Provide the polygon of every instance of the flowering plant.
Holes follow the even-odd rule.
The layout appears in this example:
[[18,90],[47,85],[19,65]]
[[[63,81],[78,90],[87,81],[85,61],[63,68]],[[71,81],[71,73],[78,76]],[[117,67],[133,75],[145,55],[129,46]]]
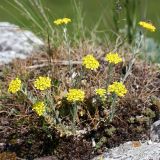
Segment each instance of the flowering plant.
[[51,87],[51,79],[49,77],[45,77],[39,76],[34,82],[34,84],[35,88],[41,90],[42,91],[47,89]]
[[[79,83],[79,87],[74,87],[68,88],[68,92],[61,97],[57,103],[56,93],[54,89],[54,85],[52,85],[52,79],[48,76],[39,76],[33,81],[33,85],[36,90],[41,92],[30,93],[24,86],[22,90],[22,81],[18,78],[12,80],[9,85],[8,91],[13,94],[19,91],[29,100],[32,110],[36,112],[38,116],[42,116],[51,126],[55,126],[59,130],[61,134],[76,134],[76,129],[77,121],[79,121],[79,116],[83,117],[89,111],[85,111],[84,106],[86,102],[87,97],[85,89],[76,89],[78,88],[82,88]],[[112,116],[108,117],[104,117],[107,119],[111,117],[113,120],[115,112],[115,106],[117,99],[113,96],[115,95],[118,97],[124,97],[127,92],[127,90],[122,82],[118,82],[116,81],[110,84],[111,78],[106,85],[108,87],[98,88],[94,89],[96,95],[96,99],[95,107],[96,111],[97,109],[96,103],[101,101],[104,109],[107,102],[108,104],[108,98],[112,100],[111,105],[110,112]],[[92,72],[98,72],[97,70],[100,66],[100,64],[92,54],[88,54],[82,58],[82,69],[87,68],[86,72],[85,79],[88,76],[92,76]],[[70,126],[63,125],[62,117],[63,117],[58,107],[56,107],[58,103],[63,106],[64,98],[68,106],[68,111],[66,116],[70,117]],[[109,63],[115,64],[115,65],[122,61],[122,58],[116,53],[108,53],[105,58]],[[91,74],[86,74],[88,70]],[[89,80],[88,83],[92,83]],[[94,94],[91,91],[90,94]]]
[[98,68],[99,66],[99,62],[93,57],[94,56],[90,54],[86,56],[83,58],[83,60],[82,65],[86,67],[88,69],[94,70]]
[[139,24],[140,26],[152,32],[155,32],[156,31],[156,27],[152,24],[144,21],[140,21]]
[[60,25],[67,24],[71,22],[71,19],[69,18],[62,18],[60,19],[54,20],[54,24],[56,25]]
[[85,95],[84,91],[83,91],[79,89],[69,89],[69,91],[66,96],[68,101],[71,102],[75,102],[80,101],[78,102],[83,102]]
[[13,93],[13,94],[19,91],[20,91],[22,84],[21,85],[21,80],[19,78],[15,78],[17,79],[12,80],[9,84],[8,92]]
[[114,53],[110,52],[111,53],[106,54],[105,60],[109,62],[110,63],[114,64],[118,64],[118,63],[122,62],[122,58],[120,57],[119,57],[118,53]]

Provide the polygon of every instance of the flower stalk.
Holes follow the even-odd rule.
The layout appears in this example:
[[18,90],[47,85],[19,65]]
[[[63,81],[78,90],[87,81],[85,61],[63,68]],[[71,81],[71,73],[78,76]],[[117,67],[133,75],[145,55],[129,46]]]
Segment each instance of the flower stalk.
[[74,135],[76,132],[76,121],[78,114],[77,113],[78,111],[76,102],[74,103],[73,104],[71,109],[72,119],[72,131]]
[[111,109],[109,118],[109,122],[112,122],[116,111],[116,105],[117,95],[115,94],[113,94],[111,99],[112,99],[111,106],[110,110]]
[[67,26],[63,27],[63,32],[65,45],[67,49],[68,56],[69,68],[69,73],[71,77],[72,72],[71,74],[72,69],[71,58],[71,54],[70,43],[68,37],[67,28],[65,27]]

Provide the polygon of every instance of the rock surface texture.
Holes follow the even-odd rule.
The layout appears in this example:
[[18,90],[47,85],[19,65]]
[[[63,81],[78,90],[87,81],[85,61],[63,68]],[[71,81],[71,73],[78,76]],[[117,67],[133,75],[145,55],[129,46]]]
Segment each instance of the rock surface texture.
[[43,46],[43,42],[31,32],[26,30],[23,30],[17,26],[9,23],[7,22],[0,22],[0,65],[3,64],[11,62],[13,59],[18,58],[24,59],[25,58],[37,49]]
[[102,155],[95,158],[94,160],[160,160],[160,120],[154,122],[151,127],[150,134],[150,138],[151,140],[144,143],[139,143],[139,145],[137,147],[133,146],[133,142],[129,142],[122,144],[118,147],[111,149],[107,151]]
[[120,145],[120,146],[107,151],[102,155],[95,158],[94,160],[160,160],[160,143],[153,142],[149,141],[143,143],[138,147],[133,147],[132,142],[128,142]]
[[159,142],[160,144],[160,120],[159,120],[155,122],[154,122],[151,127],[151,131],[150,136],[151,140],[155,142]]

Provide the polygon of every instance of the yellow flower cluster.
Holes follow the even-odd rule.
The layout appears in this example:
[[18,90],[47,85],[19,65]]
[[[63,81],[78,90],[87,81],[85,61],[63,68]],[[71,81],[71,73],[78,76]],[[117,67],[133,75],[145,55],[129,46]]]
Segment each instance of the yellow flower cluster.
[[105,60],[109,62],[110,63],[114,64],[118,64],[118,63],[122,62],[122,59],[123,58],[119,57],[118,53],[110,53],[112,52],[109,53],[106,55]]
[[94,70],[98,68],[99,66],[99,62],[95,59],[93,55],[89,54],[90,55],[85,56],[83,59],[82,65],[86,67],[88,69]]
[[106,93],[106,89],[100,88],[95,90],[96,94],[100,96],[100,97],[104,97]]
[[46,106],[45,106],[44,102],[39,101],[35,103],[32,108],[33,108],[34,111],[40,116],[44,114]]
[[127,92],[127,90],[125,86],[122,82],[112,82],[114,83],[108,86],[108,90],[106,90],[110,93],[114,93],[120,97],[123,97]]
[[80,102],[81,100],[81,103],[84,99],[85,95],[84,91],[83,91],[79,89],[69,89],[69,91],[66,96],[68,101],[70,102],[74,102],[79,101]]
[[17,92],[21,89],[22,83],[21,85],[21,80],[19,78],[15,78],[17,79],[12,80],[9,84],[8,92],[13,93],[13,94]]
[[58,19],[54,21],[54,24],[57,25],[67,24],[71,22],[71,19],[67,18],[61,18],[63,19]]
[[35,88],[41,90],[45,90],[51,87],[51,79],[49,77],[45,77],[39,76],[34,82],[34,84]]
[[155,32],[156,31],[156,27],[150,23],[144,21],[140,21],[139,24],[139,25],[148,30],[152,32]]

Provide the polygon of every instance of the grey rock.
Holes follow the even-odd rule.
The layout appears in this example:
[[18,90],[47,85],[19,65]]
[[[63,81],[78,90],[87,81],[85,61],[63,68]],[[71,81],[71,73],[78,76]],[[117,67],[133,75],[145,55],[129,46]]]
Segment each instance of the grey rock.
[[103,154],[102,155],[95,158],[92,160],[160,160],[160,143],[153,142],[149,141],[144,142],[146,143],[140,143],[142,144],[138,147],[134,147],[132,146],[132,142],[129,142],[122,144],[118,147],[111,149],[107,151]]
[[154,122],[151,127],[150,137],[152,141],[156,142],[160,142],[160,120],[159,120],[155,122]]
[[0,22],[0,65],[2,64],[11,62],[13,59],[18,58],[23,59],[30,55],[32,53],[41,48],[45,44],[40,39],[31,32],[26,30],[23,30],[19,27],[13,24],[11,24],[7,22]]

